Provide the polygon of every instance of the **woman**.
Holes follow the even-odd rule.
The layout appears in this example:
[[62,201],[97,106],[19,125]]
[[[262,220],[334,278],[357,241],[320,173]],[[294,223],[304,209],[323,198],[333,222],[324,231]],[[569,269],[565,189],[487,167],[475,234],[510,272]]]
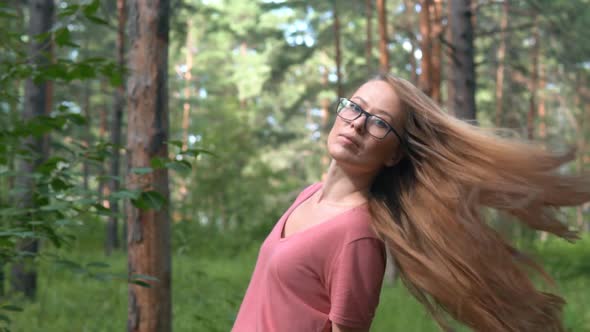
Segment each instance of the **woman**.
[[543,273],[541,269],[522,255],[482,220],[481,208],[489,207],[513,216],[533,229],[546,231],[572,240],[577,236],[554,217],[556,207],[578,205],[590,200],[590,177],[559,174],[556,169],[573,158],[573,153],[557,154],[529,144],[501,138],[445,114],[434,102],[405,80],[385,74],[362,85],[350,99],[341,99],[338,106],[338,116],[326,142],[332,160],[325,180],[304,190],[274,228],[261,247],[255,270],[232,331],[368,331],[378,302],[385,262],[384,247],[389,248],[405,284],[416,298],[424,305],[444,330],[452,330],[446,319],[447,315],[478,331],[563,331],[560,316],[564,301],[558,296],[536,290],[524,267],[531,266]]

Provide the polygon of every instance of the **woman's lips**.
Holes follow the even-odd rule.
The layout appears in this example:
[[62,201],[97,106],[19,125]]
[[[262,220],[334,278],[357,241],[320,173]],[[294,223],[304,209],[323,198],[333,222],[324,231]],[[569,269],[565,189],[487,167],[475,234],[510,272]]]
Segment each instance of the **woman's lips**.
[[346,144],[353,145],[356,147],[360,146],[359,145],[356,141],[356,140],[349,136],[345,135],[340,135],[338,136],[341,140],[342,141],[346,143]]

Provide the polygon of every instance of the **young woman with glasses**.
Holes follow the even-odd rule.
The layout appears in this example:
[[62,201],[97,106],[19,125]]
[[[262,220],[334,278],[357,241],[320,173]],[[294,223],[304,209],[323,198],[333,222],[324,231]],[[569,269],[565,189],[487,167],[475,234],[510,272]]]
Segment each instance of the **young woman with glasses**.
[[405,284],[414,296],[423,303],[443,330],[452,330],[447,319],[452,318],[477,331],[564,331],[560,317],[564,302],[560,296],[536,290],[529,275],[530,267],[544,274],[540,267],[520,253],[486,223],[481,209],[491,208],[512,217],[533,229],[549,232],[573,240],[577,235],[556,218],[556,209],[562,206],[575,206],[590,200],[590,176],[560,174],[558,168],[574,158],[574,153],[555,153],[530,143],[503,138],[447,115],[429,98],[407,81],[390,75],[383,75],[364,83],[349,99],[340,98],[337,109],[338,116],[327,139],[327,147],[332,160],[324,180],[305,189],[277,223],[261,247],[253,276],[233,327],[234,332],[273,331],[368,331],[378,303],[385,265],[385,247],[389,250]]

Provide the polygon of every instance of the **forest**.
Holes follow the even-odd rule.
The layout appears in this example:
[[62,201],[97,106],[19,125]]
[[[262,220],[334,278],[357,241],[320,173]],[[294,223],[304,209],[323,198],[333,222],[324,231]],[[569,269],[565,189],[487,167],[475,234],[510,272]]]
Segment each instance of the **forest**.
[[[415,84],[448,113],[470,123],[559,151],[576,148],[576,158],[558,171],[577,175],[590,170],[590,43],[590,0],[336,0],[324,1],[284,0],[3,0],[0,6],[0,143],[0,331],[230,331],[252,273],[261,243],[302,189],[322,179],[330,161],[325,140],[336,117],[338,98],[351,96],[360,85],[378,73],[391,73]],[[590,331],[590,204],[559,209],[559,219],[580,234],[578,240],[570,242],[545,232],[533,231],[494,211],[483,211],[490,225],[545,268],[556,282],[538,281],[537,287],[561,294],[567,302],[563,314],[566,331]],[[434,320],[405,287],[394,269],[387,271],[372,331],[441,331]],[[470,329],[452,321],[457,332]]]

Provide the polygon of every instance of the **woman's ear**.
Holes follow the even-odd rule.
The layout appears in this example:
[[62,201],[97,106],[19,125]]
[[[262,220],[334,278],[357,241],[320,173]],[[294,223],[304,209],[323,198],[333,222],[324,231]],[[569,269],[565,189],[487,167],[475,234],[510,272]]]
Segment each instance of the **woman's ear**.
[[398,152],[394,154],[393,157],[386,161],[385,164],[386,167],[391,167],[395,165],[402,159],[403,155],[403,154]]

